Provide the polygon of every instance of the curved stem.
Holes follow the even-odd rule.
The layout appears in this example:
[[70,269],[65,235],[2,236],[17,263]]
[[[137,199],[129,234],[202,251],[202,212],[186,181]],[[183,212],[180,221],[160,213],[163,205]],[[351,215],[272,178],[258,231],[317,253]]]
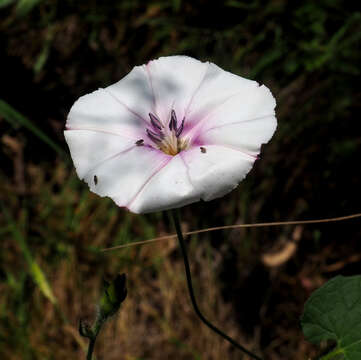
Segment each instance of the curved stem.
[[262,360],[262,359],[245,348],[230,337],[207,320],[200,311],[196,301],[193,289],[192,281],[189,263],[187,253],[186,245],[182,234],[178,214],[176,209],[171,211],[177,235],[183,256],[187,282],[189,293],[193,307],[196,313],[203,323],[234,346],[252,358],[258,360]]
[[92,360],[92,356],[94,348],[96,338],[92,338],[94,339],[90,339],[89,345],[88,347],[88,351],[87,355],[86,360]]
[[87,355],[86,360],[91,360],[93,359],[92,355],[93,353],[96,340],[101,328],[105,321],[105,318],[103,317],[99,314],[97,317],[97,318],[94,325],[91,330],[93,336],[89,337],[89,343]]

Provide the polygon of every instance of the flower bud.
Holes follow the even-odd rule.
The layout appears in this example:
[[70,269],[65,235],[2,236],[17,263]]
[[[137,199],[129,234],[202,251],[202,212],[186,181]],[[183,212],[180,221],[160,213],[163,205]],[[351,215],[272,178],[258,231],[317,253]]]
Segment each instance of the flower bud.
[[115,314],[118,310],[121,304],[125,299],[127,295],[126,280],[126,276],[123,272],[123,274],[118,274],[114,280],[110,283],[106,282],[104,284],[105,289],[102,297],[99,304],[99,309],[100,315],[104,320],[111,316]]
[[93,330],[91,328],[89,324],[85,322],[81,319],[80,318],[79,325],[79,334],[84,337],[86,337],[90,339],[92,339],[94,336]]

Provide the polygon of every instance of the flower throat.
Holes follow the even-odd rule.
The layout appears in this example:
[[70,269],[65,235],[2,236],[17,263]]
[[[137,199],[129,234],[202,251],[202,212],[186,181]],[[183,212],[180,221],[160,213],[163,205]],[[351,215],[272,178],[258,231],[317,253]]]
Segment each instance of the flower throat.
[[180,152],[187,149],[189,145],[189,140],[180,138],[184,127],[185,118],[184,117],[179,127],[175,111],[171,109],[171,114],[169,123],[167,128],[164,126],[156,115],[149,113],[150,120],[151,124],[151,129],[147,128],[146,131],[147,135],[151,141],[155,144],[158,149],[162,151],[166,154],[174,156]]

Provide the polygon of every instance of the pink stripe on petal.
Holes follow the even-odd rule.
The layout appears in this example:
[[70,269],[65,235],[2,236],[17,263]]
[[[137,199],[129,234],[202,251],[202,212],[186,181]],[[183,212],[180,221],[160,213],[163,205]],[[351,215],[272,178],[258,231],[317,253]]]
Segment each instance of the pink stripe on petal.
[[149,122],[136,112],[135,111],[131,109],[119,99],[108,89],[110,88],[104,88],[103,90],[108,94],[117,102],[121,105],[128,111],[133,115],[137,117],[141,120],[147,125],[149,125]]
[[211,64],[208,62],[203,75],[200,81],[198,86],[197,87],[194,91],[188,104],[185,110],[184,118],[185,116],[185,119],[188,115],[190,107],[191,107],[195,97],[199,90],[203,84],[205,80],[207,72],[209,68],[209,64]]
[[195,190],[195,187],[192,182],[192,180],[189,173],[189,167],[183,156],[183,153],[181,152],[180,151],[179,155],[183,162],[187,170],[187,176],[188,180]]
[[135,131],[132,135],[130,132],[127,135],[126,132],[121,129],[121,133],[113,131],[109,131],[101,129],[96,128],[92,128],[85,125],[84,127],[69,127],[67,126],[65,131],[90,131],[94,132],[101,133],[118,136],[121,137],[127,137],[128,139],[139,140],[139,139],[144,133],[140,131],[135,134]]
[[151,175],[143,184],[136,193],[129,203],[124,206],[129,209],[131,205],[136,199],[142,191],[144,188],[160,170],[164,168],[172,159],[171,155],[168,159],[167,159],[159,166],[157,168]]
[[153,102],[153,109],[156,113],[157,108],[156,105],[156,99],[153,84],[151,75],[150,66],[150,62],[151,64],[150,60],[145,66],[146,67],[146,71],[150,87],[152,92]]
[[236,122],[225,123],[220,125],[211,127],[206,129],[205,132],[207,132],[214,129],[217,129],[233,125],[241,124],[254,121],[260,120],[264,119],[268,117],[274,116],[274,114],[268,114],[263,116],[252,118],[252,119],[236,121]]
[[94,172],[98,167],[102,165],[108,161],[115,159],[115,158],[128,152],[137,146],[138,145],[134,145],[109,157],[96,164],[93,168],[91,168],[88,172],[84,177],[85,177],[89,174],[94,173]]
[[[227,148],[233,150],[238,151],[245,155],[246,155],[255,160],[258,159],[258,155],[255,155],[248,152],[235,146],[221,144],[219,143],[214,143],[209,145],[215,145],[220,147]],[[203,146],[207,146],[207,144],[206,144]]]

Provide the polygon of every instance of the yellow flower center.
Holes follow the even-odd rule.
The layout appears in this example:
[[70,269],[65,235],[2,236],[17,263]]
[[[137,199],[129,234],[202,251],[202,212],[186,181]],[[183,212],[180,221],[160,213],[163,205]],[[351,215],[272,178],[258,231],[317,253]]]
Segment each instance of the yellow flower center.
[[170,136],[165,136],[163,140],[158,144],[158,148],[166,154],[174,156],[178,154],[180,152],[187,149],[189,146],[189,142],[187,139],[183,139],[178,137],[176,137],[174,133],[171,133]]

